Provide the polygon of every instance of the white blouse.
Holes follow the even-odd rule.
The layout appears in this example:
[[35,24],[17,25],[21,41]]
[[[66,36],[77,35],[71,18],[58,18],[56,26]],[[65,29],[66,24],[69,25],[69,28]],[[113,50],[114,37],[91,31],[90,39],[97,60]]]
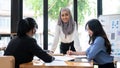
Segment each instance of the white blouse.
[[51,52],[52,50],[54,52],[56,49],[60,38],[60,42],[66,43],[70,43],[70,42],[74,41],[74,46],[76,51],[80,52],[81,50],[79,39],[78,31],[77,30],[76,26],[75,24],[75,28],[72,34],[66,36],[66,37],[65,39],[65,35],[62,30],[62,27],[58,25],[56,25],[55,35],[53,44],[51,48]]

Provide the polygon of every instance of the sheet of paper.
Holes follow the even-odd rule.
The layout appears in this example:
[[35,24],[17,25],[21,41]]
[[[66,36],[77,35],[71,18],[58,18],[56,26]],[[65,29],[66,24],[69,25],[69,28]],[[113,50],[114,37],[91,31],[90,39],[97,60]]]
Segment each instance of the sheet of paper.
[[117,68],[120,68],[120,61],[118,61],[117,64]]
[[85,55],[71,55],[71,57],[78,58],[87,58],[87,56]]
[[54,56],[56,61],[59,61],[57,60],[62,61],[66,61],[74,59],[73,57],[69,56]]
[[67,66],[67,64],[63,61],[55,61],[57,60],[54,61],[50,63],[45,63],[46,66]]

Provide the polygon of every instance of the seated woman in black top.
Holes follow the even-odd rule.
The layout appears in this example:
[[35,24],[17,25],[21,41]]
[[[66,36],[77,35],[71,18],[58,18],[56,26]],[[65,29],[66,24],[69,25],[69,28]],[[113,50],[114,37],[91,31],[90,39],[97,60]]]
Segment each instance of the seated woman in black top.
[[21,20],[20,20],[18,24],[17,35],[17,37],[11,40],[8,45],[5,51],[4,55],[11,55],[15,57],[15,68],[19,68],[19,65],[23,63],[31,62],[32,61],[34,56],[37,56],[38,57],[45,62],[52,62],[54,59],[55,58],[51,56],[44,51],[43,51],[41,47],[39,47],[39,46],[34,38],[31,37],[35,34],[37,26],[37,25],[34,19],[32,18],[26,18]]

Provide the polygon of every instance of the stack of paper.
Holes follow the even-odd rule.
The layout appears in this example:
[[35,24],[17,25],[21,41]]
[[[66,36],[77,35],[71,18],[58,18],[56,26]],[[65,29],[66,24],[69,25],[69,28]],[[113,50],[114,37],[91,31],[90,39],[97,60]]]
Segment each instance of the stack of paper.
[[63,61],[55,61],[57,60],[54,61],[50,63],[45,63],[46,66],[66,66],[67,64]]
[[49,63],[45,63],[46,66],[65,66],[68,65],[64,62],[66,61],[74,59],[73,57],[67,56],[55,56],[54,55],[55,59],[53,62]]
[[55,61],[56,60],[66,61],[74,59],[74,57],[68,56],[54,56],[55,57]]

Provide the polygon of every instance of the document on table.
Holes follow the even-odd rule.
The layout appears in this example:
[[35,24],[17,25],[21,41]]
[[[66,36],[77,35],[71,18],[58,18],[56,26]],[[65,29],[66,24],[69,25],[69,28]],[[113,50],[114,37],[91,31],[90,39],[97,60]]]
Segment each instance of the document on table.
[[73,57],[67,56],[55,56],[54,55],[55,59],[53,62],[49,63],[45,63],[46,66],[65,66],[68,65],[64,62],[66,61],[74,59]]
[[120,68],[120,61],[119,61],[116,63],[117,67],[115,68]]
[[74,59],[73,57],[69,56],[54,56],[56,61],[59,61],[57,60],[62,61],[66,61]]
[[74,57],[74,62],[89,62],[86,55],[72,55],[70,56]]
[[49,63],[45,63],[45,66],[66,66],[67,64],[63,61],[58,61],[54,60],[53,62]]
[[77,58],[87,58],[87,56],[85,55],[71,55],[72,57]]

